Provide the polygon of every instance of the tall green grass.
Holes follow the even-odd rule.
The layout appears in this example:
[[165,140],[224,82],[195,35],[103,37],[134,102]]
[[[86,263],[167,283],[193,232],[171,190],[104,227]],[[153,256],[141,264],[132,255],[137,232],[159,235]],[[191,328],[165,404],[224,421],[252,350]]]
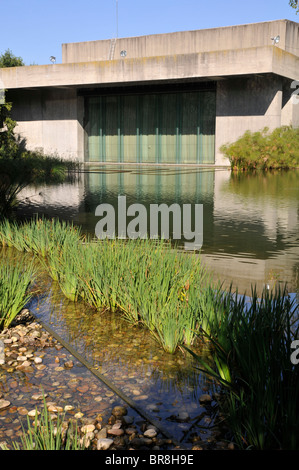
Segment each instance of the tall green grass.
[[80,435],[77,424],[71,421],[65,422],[65,414],[57,415],[57,418],[54,423],[48,411],[46,403],[44,399],[44,406],[40,413],[37,412],[32,423],[31,422],[29,417],[27,417],[27,431],[23,424],[22,426],[23,432],[21,438],[21,444],[13,441],[13,450],[35,450],[39,451],[44,450],[52,451],[71,450],[85,450],[84,439],[80,439]]
[[230,291],[224,295],[220,303],[217,295],[214,299],[216,308],[212,308],[213,299],[209,297],[209,309],[214,311],[199,335],[209,341],[214,366],[190,351],[196,358],[205,372],[210,374],[223,385],[222,409],[237,446],[242,449],[247,448],[264,450],[271,449],[299,449],[299,427],[297,418],[299,410],[299,367],[291,363],[291,343],[299,336],[298,315],[298,305],[288,297],[286,289],[277,289],[273,291],[265,291],[260,299],[253,289],[250,303],[242,296],[235,295]]
[[35,273],[33,266],[18,266],[20,265],[13,266],[7,260],[0,263],[0,329],[8,328],[12,322],[21,310],[31,298],[32,294],[30,293],[29,288],[34,279]]
[[0,243],[4,246],[12,246],[21,251],[31,252],[40,258],[49,275],[56,281],[67,298],[73,301],[82,301],[96,310],[102,312],[107,309],[111,311],[119,311],[129,322],[143,324],[162,345],[167,352],[174,353],[181,343],[191,345],[195,338],[200,314],[197,304],[197,299],[201,292],[210,282],[206,271],[202,264],[199,256],[195,254],[184,254],[172,248],[170,241],[145,239],[129,240],[108,239],[95,241],[84,238],[79,230],[71,225],[55,220],[37,219],[20,225],[7,221],[0,224]]

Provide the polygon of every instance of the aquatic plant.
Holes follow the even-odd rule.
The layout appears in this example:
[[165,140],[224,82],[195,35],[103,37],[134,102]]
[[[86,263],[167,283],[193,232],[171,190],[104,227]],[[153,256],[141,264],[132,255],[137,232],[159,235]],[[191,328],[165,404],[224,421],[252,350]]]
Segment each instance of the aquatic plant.
[[29,290],[29,287],[34,280],[35,272],[32,264],[26,267],[17,265],[13,266],[8,260],[1,262],[0,267],[0,329],[9,327],[13,320],[30,299],[31,299],[32,295]]
[[0,224],[0,243],[4,246],[15,247],[17,250],[31,252],[41,257],[46,257],[54,248],[63,246],[67,241],[70,245],[80,243],[83,238],[81,234],[81,229],[63,221],[54,218],[50,220],[38,216],[33,219],[24,223],[19,223],[5,219]]
[[274,291],[264,291],[260,299],[253,288],[250,301],[244,296],[240,296],[229,291],[223,299],[222,308],[214,310],[215,318],[209,324],[208,331],[200,330],[201,337],[209,341],[211,354],[214,360],[214,367],[189,349],[204,371],[217,378],[224,387],[224,393],[221,401],[222,409],[234,439],[239,448],[270,449],[297,449],[299,444],[298,414],[299,408],[299,368],[291,362],[291,344],[299,335],[298,316],[298,304],[290,300],[285,289],[278,288]]
[[21,445],[13,441],[13,446],[14,450],[81,450],[85,450],[85,440],[80,438],[80,434],[78,430],[78,426],[69,419],[68,423],[65,419],[65,412],[62,416],[58,413],[57,418],[54,423],[48,410],[46,402],[44,398],[44,406],[40,413],[36,407],[36,411],[33,423],[31,423],[30,419],[27,415],[27,431],[22,423]]
[[166,351],[173,353],[180,343],[192,345],[199,322],[198,296],[210,282],[198,254],[185,254],[173,248],[169,241],[145,239],[131,240],[109,239],[93,241],[82,237],[80,230],[69,224],[54,220],[36,219],[20,225],[6,221],[0,224],[0,241],[5,246],[13,246],[19,250],[32,252],[40,259],[48,273],[59,285],[66,297],[73,301],[81,300],[98,311],[117,310],[130,322],[143,324],[157,339]]

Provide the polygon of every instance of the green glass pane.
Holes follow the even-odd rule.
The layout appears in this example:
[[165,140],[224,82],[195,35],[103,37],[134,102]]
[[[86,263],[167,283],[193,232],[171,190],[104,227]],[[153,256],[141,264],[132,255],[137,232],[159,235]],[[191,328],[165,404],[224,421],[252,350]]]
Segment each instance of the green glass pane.
[[123,162],[137,162],[137,96],[130,95],[122,97],[121,102],[121,134],[122,138],[121,143],[121,151],[123,155]]
[[142,95],[139,100],[139,142],[140,162],[145,163],[155,163],[157,158],[157,146],[158,142],[157,135],[158,129],[157,116],[156,99],[156,95]]
[[177,102],[175,94],[165,94],[163,95],[159,95],[159,163],[176,163],[177,151]]

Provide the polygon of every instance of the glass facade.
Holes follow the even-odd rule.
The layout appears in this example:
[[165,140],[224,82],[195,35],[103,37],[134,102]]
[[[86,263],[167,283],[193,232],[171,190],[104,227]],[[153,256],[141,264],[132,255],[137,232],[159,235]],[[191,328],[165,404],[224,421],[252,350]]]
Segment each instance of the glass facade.
[[204,90],[163,93],[105,94],[98,96],[85,96],[87,146],[85,158],[87,162],[143,163],[178,164],[195,164],[214,163],[215,153],[215,119],[216,97],[215,90]]

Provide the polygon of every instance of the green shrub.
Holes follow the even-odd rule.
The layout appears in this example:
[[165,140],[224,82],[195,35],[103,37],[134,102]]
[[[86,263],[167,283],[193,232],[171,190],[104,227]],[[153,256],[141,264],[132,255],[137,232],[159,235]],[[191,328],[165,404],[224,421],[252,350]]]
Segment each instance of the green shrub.
[[228,144],[221,146],[220,151],[229,159],[232,169],[243,170],[255,170],[278,169],[299,168],[299,128],[294,128],[287,126],[283,126],[270,133],[268,128],[264,128],[261,132],[254,132],[248,131],[234,143]]

